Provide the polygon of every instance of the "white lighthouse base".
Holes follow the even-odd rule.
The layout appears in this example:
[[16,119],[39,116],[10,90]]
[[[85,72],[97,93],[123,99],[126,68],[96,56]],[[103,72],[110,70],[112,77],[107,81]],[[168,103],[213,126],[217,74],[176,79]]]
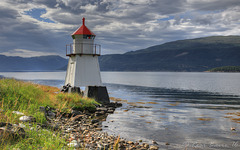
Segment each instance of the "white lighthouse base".
[[89,55],[72,55],[69,59],[68,66],[66,74],[65,83],[65,85],[69,84],[73,87],[77,87],[94,86],[101,86],[102,84],[100,73],[100,70],[97,56]]
[[104,86],[90,86],[86,87],[86,88],[84,92],[84,96],[95,99],[98,102],[103,104],[108,103],[110,103],[109,96],[107,90],[108,89]]

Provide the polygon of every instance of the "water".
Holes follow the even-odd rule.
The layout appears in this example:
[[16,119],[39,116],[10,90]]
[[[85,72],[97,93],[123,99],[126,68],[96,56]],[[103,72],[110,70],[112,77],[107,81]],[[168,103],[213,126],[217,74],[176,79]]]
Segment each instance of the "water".
[[[127,139],[135,141],[142,140],[149,143],[153,140],[157,141],[162,149],[240,149],[240,91],[240,73],[191,73],[169,72],[102,72],[102,78],[103,82],[107,87],[111,97],[120,98],[124,100],[123,107],[117,109],[114,114],[108,116],[107,120],[103,124],[103,130],[111,134],[118,135]],[[65,72],[9,72],[7,73],[0,73],[0,75],[26,80],[30,80],[37,83],[60,87],[64,84]],[[231,130],[232,127],[236,128],[236,132]],[[166,145],[167,142],[171,145]]]

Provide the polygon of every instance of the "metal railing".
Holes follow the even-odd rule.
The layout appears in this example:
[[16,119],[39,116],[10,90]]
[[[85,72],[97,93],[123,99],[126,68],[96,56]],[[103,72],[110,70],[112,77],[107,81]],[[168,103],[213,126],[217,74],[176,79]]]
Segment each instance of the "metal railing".
[[[70,43],[72,44],[67,44],[66,47],[66,56],[77,55],[87,55],[100,56],[101,52],[101,45],[97,44],[81,43],[74,43],[76,44]],[[92,48],[92,52],[90,53],[86,53],[84,49],[88,47],[89,49],[89,46],[91,50]],[[74,52],[74,51],[73,46],[78,49],[79,47],[80,51],[76,52]]]

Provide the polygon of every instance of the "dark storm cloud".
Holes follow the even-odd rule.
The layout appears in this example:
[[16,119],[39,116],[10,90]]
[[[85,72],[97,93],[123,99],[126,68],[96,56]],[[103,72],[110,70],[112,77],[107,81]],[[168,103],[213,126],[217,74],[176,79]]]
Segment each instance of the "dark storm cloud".
[[204,1],[198,0],[199,1],[195,0],[194,1],[190,0],[192,1],[190,4],[191,8],[198,10],[207,11],[223,10],[227,8],[232,7],[238,6],[240,5],[240,1],[238,0],[207,0],[209,1],[205,0]]
[[17,16],[19,16],[19,14],[17,10],[10,9],[0,6],[0,15],[1,21],[5,21],[2,19],[16,19]]
[[214,16],[210,15],[205,15],[207,16],[200,16],[192,20],[195,22],[199,24],[208,25],[215,23],[214,22]]
[[0,48],[0,52],[4,52],[13,49],[21,48],[32,49],[33,51],[42,50],[47,50],[51,48],[52,47],[50,43],[51,37],[49,33],[39,27],[35,22],[21,21],[20,13],[17,11],[11,8],[0,6],[0,20],[1,18],[0,27],[1,31],[0,36],[1,41],[0,42],[1,47]]
[[163,0],[157,0],[159,1],[155,1],[155,2],[150,4],[149,7],[150,11],[157,13],[156,12],[163,14],[161,15],[168,15],[177,13],[182,12],[186,10],[186,0],[167,0],[169,1]]

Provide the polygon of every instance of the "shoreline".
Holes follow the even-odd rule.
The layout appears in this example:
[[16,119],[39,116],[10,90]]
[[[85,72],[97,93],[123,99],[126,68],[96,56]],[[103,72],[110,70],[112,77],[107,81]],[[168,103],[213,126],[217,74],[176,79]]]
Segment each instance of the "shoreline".
[[[48,124],[51,126],[56,128],[56,127],[62,131],[62,136],[67,138],[65,139],[69,142],[68,146],[76,148],[99,149],[107,149],[111,148],[112,149],[116,148],[125,150],[126,149],[156,150],[159,149],[157,143],[153,144],[142,143],[132,141],[128,141],[118,136],[109,135],[105,132],[102,132],[102,122],[106,120],[108,114],[112,114],[117,107],[121,107],[122,103],[112,102],[111,103],[97,107],[95,112],[90,112],[86,110],[82,112],[77,110],[73,110],[72,114],[65,114],[65,117],[57,117],[53,119],[54,124]],[[71,116],[69,119],[69,115]]]
[[[80,149],[84,148],[91,149],[98,149],[103,150],[107,149],[122,150],[135,150],[139,149],[144,150],[157,150],[160,148],[156,142],[152,144],[144,143],[143,144],[142,140],[138,141],[129,141],[119,136],[109,135],[105,132],[102,131],[102,122],[106,121],[107,116],[114,113],[115,109],[122,106],[122,104],[117,102],[113,102],[103,105],[98,105],[95,111],[83,110],[72,109],[71,113],[63,113],[59,112],[54,108],[48,106],[44,107],[42,106],[38,109],[44,113],[46,118],[47,122],[43,124],[38,124],[34,127],[32,123],[36,122],[36,118],[32,116],[25,116],[24,113],[17,111],[12,111],[12,113],[22,117],[19,118],[20,122],[15,124],[9,123],[0,122],[0,137],[5,136],[1,131],[6,132],[15,138],[25,138],[28,136],[25,131],[30,130],[37,132],[41,129],[49,132],[49,130],[54,131],[54,134],[60,133],[60,137],[65,140],[68,144],[61,148],[73,148]],[[0,109],[0,113],[4,112],[4,110]]]
[[[27,113],[24,109],[19,112],[18,108],[10,110],[10,114],[16,116],[18,119],[18,121],[7,121],[2,120],[0,123],[0,137],[4,137],[5,141],[0,140],[0,145],[11,141],[13,136],[16,141],[23,139],[28,140],[29,133],[33,132],[37,134],[41,133],[42,131],[47,132],[54,138],[56,135],[60,135],[60,139],[64,139],[65,143],[62,148],[66,148],[70,147],[78,149],[86,148],[89,149],[117,149],[124,150],[126,149],[131,150],[135,149],[148,150],[156,150],[160,148],[157,143],[150,144],[141,142],[143,140],[137,141],[129,141],[120,137],[121,136],[108,135],[108,133],[101,131],[103,130],[102,123],[105,121],[109,114],[113,114],[116,108],[121,107],[123,103],[116,102],[112,102],[104,105],[98,104],[94,104],[96,109],[91,109],[87,107],[83,109],[81,108],[71,108],[70,112],[63,111],[55,106],[51,107],[42,105],[38,106],[38,110],[35,109],[35,111],[32,115]],[[50,86],[46,87],[35,83],[33,83],[33,86],[40,86],[45,94],[54,94],[49,97],[55,96],[62,93],[56,91],[61,89]],[[38,122],[39,118],[33,114],[37,112],[43,114],[47,122],[41,123]],[[9,110],[5,109],[0,104],[0,115],[4,116]],[[19,84],[17,80],[9,79],[7,80],[13,81]],[[23,81],[19,81],[23,84],[31,84]],[[6,132],[8,137],[5,138]],[[40,145],[40,147],[44,147],[44,145]],[[105,129],[109,126],[104,126]]]

